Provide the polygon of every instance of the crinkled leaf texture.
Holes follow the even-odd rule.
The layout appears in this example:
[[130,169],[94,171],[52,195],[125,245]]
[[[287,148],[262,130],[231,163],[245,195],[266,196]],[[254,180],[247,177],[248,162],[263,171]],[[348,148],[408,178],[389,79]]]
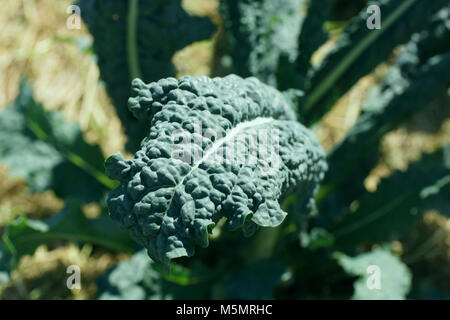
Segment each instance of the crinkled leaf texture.
[[[355,257],[350,257],[340,253],[334,254],[341,266],[348,274],[360,277],[354,284],[354,293],[352,299],[359,300],[402,300],[406,298],[411,286],[412,276],[407,266],[395,255],[385,248],[379,248],[370,252],[359,255]],[[379,282],[377,278],[379,275]]]
[[175,52],[194,42],[210,38],[214,32],[214,26],[208,18],[190,16],[181,6],[181,0],[79,0],[76,4],[80,6],[82,16],[94,38],[94,50],[98,58],[101,77],[105,82],[107,91],[129,138],[127,149],[134,152],[139,148],[139,144],[148,132],[148,122],[136,120],[126,107],[131,87],[131,80],[137,76],[148,82],[155,81],[162,78],[175,75],[176,71],[172,63],[172,58]]
[[276,76],[279,60],[282,55],[292,62],[296,59],[298,53],[297,40],[302,19],[301,10],[302,0],[221,0],[220,8],[224,19],[224,25],[227,37],[227,41],[235,72],[244,77],[254,76],[270,85],[276,85]]
[[287,214],[281,210],[278,200],[288,191],[299,191],[308,200],[312,197],[327,168],[324,152],[313,133],[296,121],[291,106],[282,94],[254,78],[243,79],[233,74],[224,78],[192,77],[186,76],[179,79],[167,78],[147,85],[136,79],[133,83],[134,96],[129,100],[129,107],[137,117],[152,119],[151,131],[132,160],[124,160],[120,154],[113,155],[105,161],[108,175],[121,181],[121,186],[110,193],[108,203],[111,216],[131,231],[132,236],[147,249],[151,258],[158,262],[168,263],[173,258],[194,255],[194,245],[208,247],[208,234],[221,217],[226,217],[229,229],[243,228],[249,234],[259,226],[274,227],[280,224]]

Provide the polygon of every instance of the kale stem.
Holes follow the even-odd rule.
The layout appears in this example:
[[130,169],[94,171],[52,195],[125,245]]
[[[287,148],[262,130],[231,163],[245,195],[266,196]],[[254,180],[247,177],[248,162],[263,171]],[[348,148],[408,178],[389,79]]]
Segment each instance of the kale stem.
[[141,78],[141,73],[139,61],[139,55],[137,39],[138,20],[138,16],[139,0],[129,0],[128,14],[127,19],[127,49],[128,63],[130,71],[130,80],[137,78]]

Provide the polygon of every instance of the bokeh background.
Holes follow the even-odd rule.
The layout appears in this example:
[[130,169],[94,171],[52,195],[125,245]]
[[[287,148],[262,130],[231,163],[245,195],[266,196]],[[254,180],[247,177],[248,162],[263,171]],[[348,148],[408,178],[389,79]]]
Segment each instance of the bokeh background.
[[[99,72],[92,49],[92,39],[83,23],[81,30],[70,30],[65,26],[69,14],[65,11],[71,4],[71,0],[2,0],[0,14],[0,108],[4,108],[16,98],[20,78],[25,75],[34,88],[35,98],[50,110],[60,110],[66,119],[79,122],[87,141],[98,143],[106,155],[123,150],[125,139],[120,123],[99,78]],[[123,254],[116,254],[100,248],[95,248],[88,244],[81,246],[64,242],[39,247],[34,256],[24,256],[13,274],[11,283],[0,288],[0,299],[87,299],[95,297],[96,288],[95,279],[108,268],[130,256]],[[381,160],[365,182],[367,190],[375,191],[380,178],[388,176],[393,170],[406,170],[409,162],[419,159],[422,152],[430,152],[450,141],[450,99],[448,94],[440,98],[424,112],[418,114],[383,139]],[[404,238],[391,244],[392,249],[401,256],[413,271],[415,278],[419,277],[425,291],[450,292],[450,221],[438,212],[430,211],[425,214],[423,220],[408,232]],[[0,238],[7,221],[25,215],[34,219],[48,217],[61,210],[63,203],[50,191],[31,195],[22,180],[8,177],[6,167],[0,164]],[[361,104],[365,99],[369,88],[384,76],[389,63],[378,66],[375,71],[360,80],[338,103],[315,130],[326,151],[340,140],[357,119]],[[224,72],[219,63],[222,57],[223,36],[220,27],[213,39],[193,44],[178,52],[173,59],[180,74],[217,76]],[[343,27],[338,19],[359,11],[365,1],[342,1],[341,11],[334,13],[335,19],[326,25],[331,31],[331,39],[314,55],[313,60],[318,63],[333,44]],[[217,10],[218,0],[185,0],[182,5],[189,12],[202,16],[209,16],[219,27],[221,22]],[[68,290],[65,285],[67,277],[66,267],[77,263],[83,269],[81,290]],[[88,215],[95,216],[99,214],[99,208],[92,204],[85,209]]]

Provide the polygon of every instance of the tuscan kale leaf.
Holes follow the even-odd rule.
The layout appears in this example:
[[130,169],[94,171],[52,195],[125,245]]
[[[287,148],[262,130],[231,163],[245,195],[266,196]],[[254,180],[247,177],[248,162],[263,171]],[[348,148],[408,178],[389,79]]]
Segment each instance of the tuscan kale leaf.
[[229,50],[235,72],[244,77],[253,76],[270,85],[276,85],[276,73],[281,56],[285,57],[292,62],[296,59],[298,54],[297,39],[302,19],[301,10],[302,0],[280,0],[276,1],[268,0],[222,0],[220,7],[223,16]]
[[126,160],[118,153],[105,160],[108,175],[122,182],[120,186],[109,194],[108,203],[111,216],[128,229],[135,240],[148,249],[148,253],[153,260],[167,264],[174,258],[194,255],[194,246],[208,247],[208,235],[219,220],[225,217],[227,226],[232,230],[242,228],[245,234],[252,234],[258,227],[277,227],[287,215],[280,207],[279,201],[289,192],[299,192],[304,198],[303,214],[311,207],[311,199],[327,168],[324,152],[313,133],[295,120],[292,104],[281,93],[253,78],[242,79],[234,74],[223,78],[193,77],[169,78],[147,84],[138,79],[133,81],[134,96],[129,99],[129,108],[137,118],[151,120],[150,133],[132,160]]

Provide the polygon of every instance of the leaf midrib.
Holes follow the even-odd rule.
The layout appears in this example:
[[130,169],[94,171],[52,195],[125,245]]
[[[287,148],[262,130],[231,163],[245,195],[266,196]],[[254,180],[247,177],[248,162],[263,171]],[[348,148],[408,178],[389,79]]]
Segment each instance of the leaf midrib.
[[214,142],[213,144],[204,155],[191,169],[180,181],[173,189],[173,192],[168,204],[167,208],[164,213],[165,216],[171,207],[174,198],[177,190],[184,182],[186,178],[202,164],[209,156],[213,154],[223,145],[232,139],[244,130],[249,128],[258,126],[267,123],[271,122],[275,120],[274,118],[269,118],[259,117],[250,121],[239,123],[237,126],[230,130],[226,136]]

